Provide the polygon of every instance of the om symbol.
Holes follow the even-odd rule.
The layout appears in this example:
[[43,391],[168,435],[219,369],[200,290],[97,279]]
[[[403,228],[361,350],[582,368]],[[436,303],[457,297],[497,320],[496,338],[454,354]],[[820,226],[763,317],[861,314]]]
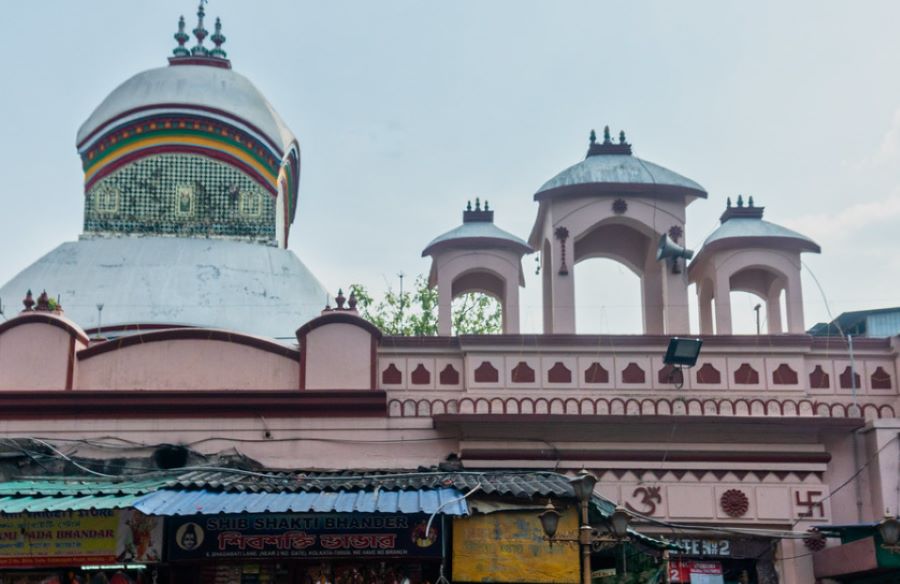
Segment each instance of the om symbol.
[[625,505],[628,510],[650,516],[654,515],[657,508],[657,504],[662,504],[661,487],[659,486],[636,487],[632,493],[632,497],[636,497],[641,496],[640,503],[646,510],[640,510],[635,508],[627,501]]

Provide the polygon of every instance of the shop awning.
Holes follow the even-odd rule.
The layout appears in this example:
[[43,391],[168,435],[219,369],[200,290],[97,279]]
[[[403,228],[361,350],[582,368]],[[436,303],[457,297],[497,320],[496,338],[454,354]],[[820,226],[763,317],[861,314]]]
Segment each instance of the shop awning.
[[374,490],[361,490],[329,492],[218,492],[207,490],[161,490],[143,497],[134,502],[133,507],[146,514],[170,516],[175,515],[253,513],[360,512],[399,513],[440,513],[448,515],[468,515],[468,507],[461,491],[454,488],[436,488],[398,491]]
[[158,479],[141,481],[123,481],[80,479],[74,480],[52,480],[36,479],[0,483],[0,514],[10,514],[26,512],[73,511],[96,509],[97,510],[130,508],[141,498],[161,487],[165,483]]

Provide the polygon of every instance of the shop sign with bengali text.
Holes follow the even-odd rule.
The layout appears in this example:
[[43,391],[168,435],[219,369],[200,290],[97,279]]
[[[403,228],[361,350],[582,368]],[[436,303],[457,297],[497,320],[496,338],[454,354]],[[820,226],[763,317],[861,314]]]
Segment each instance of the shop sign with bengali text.
[[[453,524],[453,548],[452,581],[502,583],[525,582],[536,584],[577,584],[580,580],[580,565],[579,546],[573,542],[556,542],[551,545],[545,539],[537,511],[502,512],[455,518]],[[559,522],[557,537],[574,540],[578,534],[578,517],[575,509],[571,508],[564,512]]]
[[441,516],[437,516],[426,533],[429,516],[422,514],[373,514],[369,513],[297,514],[254,514],[171,517],[166,519],[167,559],[171,561],[224,558],[276,559],[281,558],[324,558],[387,557],[436,558],[441,556]]
[[27,568],[89,564],[151,563],[161,560],[163,523],[161,519],[144,515],[135,510],[82,510],[0,515],[0,568]]
[[669,581],[674,584],[679,584],[705,582],[721,582],[723,573],[722,563],[715,561],[683,560],[672,560],[670,563],[670,570]]

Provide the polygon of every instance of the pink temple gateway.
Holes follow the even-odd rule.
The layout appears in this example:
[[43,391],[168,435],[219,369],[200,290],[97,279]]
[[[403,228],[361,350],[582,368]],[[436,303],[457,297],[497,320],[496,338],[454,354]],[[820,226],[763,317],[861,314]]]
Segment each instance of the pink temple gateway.
[[[81,126],[76,143],[85,171],[84,233],[77,241],[63,243],[2,286],[0,298],[25,297],[24,310],[0,323],[0,432],[9,464],[0,487],[0,511],[8,515],[10,537],[16,540],[19,513],[74,512],[71,530],[106,529],[103,541],[132,578],[167,582],[250,582],[249,574],[275,582],[435,582],[440,580],[587,584],[622,575],[621,549],[658,582],[781,583],[900,581],[900,549],[891,528],[900,507],[899,337],[812,336],[805,332],[800,254],[822,252],[811,239],[766,220],[753,198],[728,200],[718,227],[695,253],[683,248],[687,206],[709,196],[699,183],[635,156],[624,134],[591,136],[586,157],[555,175],[533,193],[536,217],[527,239],[498,228],[488,202],[468,206],[460,224],[423,248],[438,299],[438,336],[389,336],[361,316],[352,297],[320,311],[326,290],[286,245],[299,203],[300,144],[266,99],[226,58],[220,20],[207,46],[202,2],[192,48],[182,19],[168,66],[139,73],[115,89]],[[641,277],[643,335],[576,335],[575,265],[594,257],[613,258]],[[502,335],[452,335],[452,300],[468,292],[488,293],[502,306]],[[167,550],[138,569],[129,566],[126,522],[91,525],[79,512],[92,509],[130,510],[145,521],[142,549]],[[519,314],[523,256],[540,254],[543,334],[521,334]],[[733,335],[730,292],[751,292],[766,306],[765,335]],[[0,547],[0,572],[25,577],[49,563],[24,551]],[[690,368],[666,360],[672,338],[700,338],[703,346]],[[52,564],[91,573],[77,558],[57,549]],[[696,285],[700,330],[689,326],[689,285]],[[548,503],[560,522],[555,536],[538,516]],[[587,542],[574,539],[585,520],[595,532]],[[582,468],[597,480],[579,496]],[[613,529],[617,512],[628,521],[626,532]]]

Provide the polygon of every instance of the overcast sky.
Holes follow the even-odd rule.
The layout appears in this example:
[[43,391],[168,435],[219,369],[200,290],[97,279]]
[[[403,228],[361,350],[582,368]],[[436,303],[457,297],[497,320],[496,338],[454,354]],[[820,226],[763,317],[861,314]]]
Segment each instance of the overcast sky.
[[[397,274],[427,273],[428,263],[419,253],[432,238],[458,224],[466,198],[489,198],[500,226],[526,238],[538,209],[531,196],[543,182],[583,157],[590,128],[625,129],[637,155],[699,181],[710,195],[688,207],[687,243],[696,249],[716,226],[727,196],[753,195],[769,220],[801,231],[821,244],[822,256],[806,255],[803,260],[820,283],[832,313],[900,304],[900,4],[894,0],[857,2],[719,2],[599,2],[501,0],[309,2],[262,0],[211,0],[207,14],[222,17],[232,66],[257,84],[299,138],[303,154],[299,211],[290,246],[330,289],[360,281],[377,291],[397,282]],[[75,148],[75,130],[108,93],[136,72],[166,64],[180,13],[194,26],[196,3],[191,0],[46,0],[39,2],[2,2],[0,53],[7,71],[0,98],[4,121],[0,151],[0,283],[60,243],[78,238],[83,220],[82,172]],[[638,278],[610,261],[590,260],[575,268],[579,332],[640,332]],[[529,256],[522,319],[525,331],[540,331],[540,288]],[[805,270],[806,326],[829,318],[823,296]],[[751,332],[753,299],[741,294],[733,302],[737,332]]]

